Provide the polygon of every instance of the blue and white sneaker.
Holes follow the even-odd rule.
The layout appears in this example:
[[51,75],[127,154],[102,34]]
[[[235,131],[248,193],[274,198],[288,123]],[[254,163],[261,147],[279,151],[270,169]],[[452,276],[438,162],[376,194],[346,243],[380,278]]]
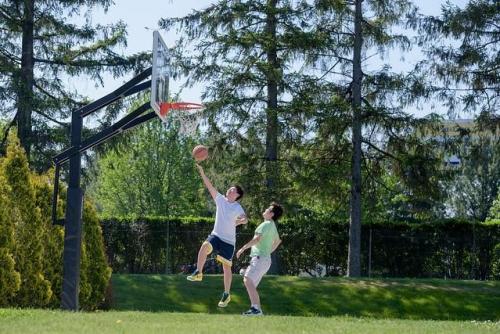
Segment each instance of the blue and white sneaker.
[[221,299],[218,304],[218,307],[226,307],[229,303],[231,300],[230,294],[226,292],[225,291],[222,295]]
[[202,281],[203,277],[203,274],[201,273],[196,269],[192,274],[192,275],[187,276],[187,280],[190,281]]
[[263,316],[263,312],[259,309],[256,308],[252,306],[250,309],[242,313],[242,315],[247,316]]

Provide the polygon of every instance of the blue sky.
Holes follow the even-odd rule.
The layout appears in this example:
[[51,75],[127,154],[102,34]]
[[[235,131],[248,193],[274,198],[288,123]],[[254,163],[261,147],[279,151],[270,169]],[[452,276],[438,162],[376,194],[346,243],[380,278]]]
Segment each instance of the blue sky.
[[[105,24],[122,20],[128,25],[128,46],[120,52],[131,54],[152,49],[152,33],[157,27],[160,18],[182,16],[189,13],[193,10],[202,9],[215,2],[214,0],[145,0],[141,1],[133,0],[115,0],[115,4],[105,13],[101,10],[95,10],[92,14],[92,22]],[[107,76],[104,87],[96,87],[94,83],[88,80],[82,80],[77,84],[69,83],[82,94],[96,99],[112,91],[131,77],[115,80]],[[410,66],[419,60],[420,53],[416,51],[403,55],[395,51],[388,55],[394,70]],[[439,15],[441,6],[446,0],[420,0],[415,2],[423,14],[430,15]],[[194,87],[189,90],[184,90],[181,95],[184,100],[194,102],[200,101],[200,87]],[[172,46],[177,36],[173,34],[167,35],[161,32],[167,46]],[[419,117],[429,113],[429,105],[423,110],[414,109],[408,110]],[[459,6],[463,7],[467,0],[451,0],[450,2]],[[174,92],[178,87],[178,83],[171,83]],[[441,109],[437,105],[437,112]]]

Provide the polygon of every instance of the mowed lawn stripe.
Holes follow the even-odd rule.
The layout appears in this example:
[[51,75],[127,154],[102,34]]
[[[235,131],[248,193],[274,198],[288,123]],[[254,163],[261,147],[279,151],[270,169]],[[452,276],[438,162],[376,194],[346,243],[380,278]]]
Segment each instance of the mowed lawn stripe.
[[457,334],[468,333],[481,334],[498,333],[500,329],[499,323],[492,322],[466,321],[444,321],[389,319],[379,319],[344,317],[267,316],[249,318],[238,315],[224,315],[200,313],[186,313],[113,311],[105,312],[75,312],[39,310],[0,309],[0,333],[20,334],[97,333],[101,334],[116,333],[132,334],[169,333],[187,333],[192,334],[211,333],[218,334],[222,333],[255,334],[301,333],[322,334],[351,333],[392,334],[412,333],[417,334],[424,333]]
[[[500,319],[500,281],[465,281],[422,279],[359,279],[337,278],[301,278],[289,276],[266,276],[259,287],[264,313],[271,315],[310,316],[341,316],[346,315],[356,317],[412,319],[496,321]],[[112,309],[125,311],[182,312],[225,314],[239,314],[249,307],[248,297],[240,275],[233,276],[232,300],[227,308],[221,309],[216,306],[222,292],[222,275],[205,275],[203,282],[188,282],[183,275],[113,275],[112,283],[113,291]]]

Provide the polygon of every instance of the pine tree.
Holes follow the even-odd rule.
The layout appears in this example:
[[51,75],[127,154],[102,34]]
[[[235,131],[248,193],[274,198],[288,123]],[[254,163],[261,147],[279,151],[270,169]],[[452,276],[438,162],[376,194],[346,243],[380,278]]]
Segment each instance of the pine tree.
[[[116,53],[114,48],[126,45],[126,35],[125,24],[121,22],[104,26],[100,25],[93,26],[91,22],[91,10],[100,7],[106,9],[113,3],[109,0],[61,1],[27,0],[23,1],[3,0],[0,4],[0,80],[3,83],[0,88],[0,113],[12,120],[10,125],[17,125],[22,146],[37,169],[47,169],[50,165],[50,159],[59,148],[58,144],[64,143],[68,129],[70,112],[85,104],[86,100],[75,91],[64,85],[64,77],[75,78],[85,75],[102,86],[103,75],[106,71],[116,77],[123,75],[137,66],[143,66],[142,62],[149,59],[149,55],[140,54],[126,58]],[[85,12],[89,14],[85,22],[80,26],[68,21],[77,18]],[[117,113],[109,113],[108,117],[115,117]],[[1,144],[5,143],[6,131]]]
[[476,111],[484,117],[491,117],[490,122],[499,125],[498,112],[500,105],[499,70],[500,66],[499,47],[500,31],[498,23],[500,19],[499,5],[497,0],[471,0],[462,9],[450,2],[443,4],[441,16],[420,16],[411,20],[412,26],[418,28],[421,34],[420,43],[424,47],[426,60],[419,64],[419,69],[430,82],[426,82],[430,96],[435,97],[443,101],[448,108],[451,116],[458,114],[462,108],[465,113]]
[[7,184],[3,174],[2,160],[0,163],[0,287],[0,306],[4,307],[9,306],[15,294],[19,290],[20,284],[20,275],[15,269],[15,263],[13,258],[14,240],[14,221],[15,217],[12,213],[11,208],[11,204],[7,195],[9,192]]
[[[48,306],[56,308],[60,306],[60,297],[62,286],[63,266],[62,261],[63,257],[64,237],[64,227],[57,225],[52,225],[52,199],[54,183],[54,171],[51,169],[45,173],[39,175],[33,172],[31,174],[31,179],[35,190],[36,206],[40,209],[43,227],[45,231],[43,264],[44,276],[50,283],[53,292]],[[59,191],[60,196],[58,200],[58,217],[63,216],[62,207],[64,202],[62,197],[65,195],[62,188]]]
[[471,131],[465,131],[456,144],[456,153],[462,161],[455,171],[455,177],[448,182],[444,183],[448,193],[448,204],[449,208],[456,216],[482,222],[487,218],[490,209],[499,192],[500,186],[500,129],[496,131],[491,132],[486,129],[481,129],[477,126]]
[[[316,84],[321,93],[316,96],[329,110],[323,114],[319,113],[313,120],[313,129],[318,135],[314,139],[318,146],[325,146],[325,142],[338,143],[337,150],[345,145],[346,139],[350,137],[351,144],[350,153],[350,218],[348,276],[361,276],[361,249],[360,238],[361,234],[363,173],[368,176],[371,170],[366,167],[373,165],[363,163],[363,159],[371,159],[376,162],[391,159],[395,165],[403,165],[405,160],[398,155],[409,153],[404,151],[390,152],[388,143],[397,142],[404,146],[408,139],[407,134],[415,129],[417,122],[402,110],[420,93],[411,86],[414,82],[404,75],[392,72],[390,66],[382,61],[380,66],[374,66],[370,61],[371,55],[380,53],[381,58],[389,49],[398,48],[404,51],[410,47],[410,40],[402,34],[393,33],[392,28],[404,24],[407,16],[413,17],[416,10],[410,1],[404,0],[395,1],[377,0],[356,0],[351,2],[343,1],[319,1],[315,3],[318,14],[318,26],[329,42],[328,47],[312,51],[308,59],[324,71]],[[340,130],[340,134],[334,134],[330,129]]]
[[45,279],[43,267],[45,254],[43,242],[46,238],[46,232],[43,226],[40,210],[36,205],[35,191],[31,179],[27,158],[14,131],[10,132],[8,139],[7,154],[2,164],[6,182],[10,189],[7,194],[12,205],[12,215],[19,218],[15,228],[15,247],[13,252],[16,270],[20,273],[21,277],[20,289],[16,296],[15,304],[22,306],[38,307],[47,305],[52,295],[50,282]]
[[[182,34],[174,50],[175,56],[174,71],[188,75],[188,83],[201,82],[207,83],[202,97],[210,102],[207,104],[209,132],[207,138],[213,150],[212,161],[217,161],[218,171],[225,170],[237,181],[249,180],[250,194],[266,201],[284,196],[283,185],[279,179],[280,171],[279,164],[286,155],[287,146],[286,139],[298,137],[304,133],[303,104],[295,101],[307,88],[309,75],[300,71],[295,64],[304,58],[307,50],[324,47],[324,42],[315,25],[313,7],[306,2],[268,0],[236,1],[222,0],[202,10],[180,18],[161,20],[160,26],[167,30],[179,27]],[[254,163],[252,170],[242,170],[241,164],[249,161]]]

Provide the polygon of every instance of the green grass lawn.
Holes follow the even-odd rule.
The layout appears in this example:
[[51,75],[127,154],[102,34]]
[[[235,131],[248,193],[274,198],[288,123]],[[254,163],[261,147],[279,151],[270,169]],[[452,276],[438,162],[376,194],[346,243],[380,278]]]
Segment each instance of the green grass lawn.
[[421,333],[500,333],[500,282],[393,279],[353,279],[341,278],[311,279],[292,277],[266,276],[260,287],[263,306],[266,316],[257,318],[245,318],[239,314],[248,308],[248,298],[240,277],[234,275],[232,301],[226,309],[216,307],[222,288],[222,276],[205,276],[203,282],[187,282],[185,276],[147,275],[112,275],[113,297],[111,310],[96,312],[68,312],[56,310],[0,309],[0,333],[73,333],[190,333],[229,333],[246,334],[309,333],[313,334],[348,333],[388,334]]
[[257,318],[248,318],[238,315],[230,315],[198,313],[138,312],[123,312],[115,311],[91,313],[80,312],[76,313],[59,311],[0,309],[0,333],[18,334],[97,333],[101,334],[114,333],[131,333],[135,334],[148,333],[185,333],[189,334],[208,333],[218,334],[222,333],[253,334],[301,333],[322,334],[351,333],[386,334],[427,333],[453,334],[470,333],[479,334],[488,333],[499,333],[500,327],[499,322],[410,320],[394,319],[381,319],[341,317],[268,316]]
[[[400,279],[358,279],[336,278],[313,279],[284,276],[266,276],[259,287],[264,313],[268,315],[313,316],[345,316],[389,319],[471,320],[482,321],[487,320],[496,321],[500,320],[500,282]],[[248,297],[240,276],[233,276],[232,301],[226,309],[221,309],[216,306],[223,288],[222,276],[205,275],[203,282],[189,282],[181,275],[114,275],[112,281],[114,294],[113,309],[122,311],[187,312],[225,314],[238,314],[250,307]]]

